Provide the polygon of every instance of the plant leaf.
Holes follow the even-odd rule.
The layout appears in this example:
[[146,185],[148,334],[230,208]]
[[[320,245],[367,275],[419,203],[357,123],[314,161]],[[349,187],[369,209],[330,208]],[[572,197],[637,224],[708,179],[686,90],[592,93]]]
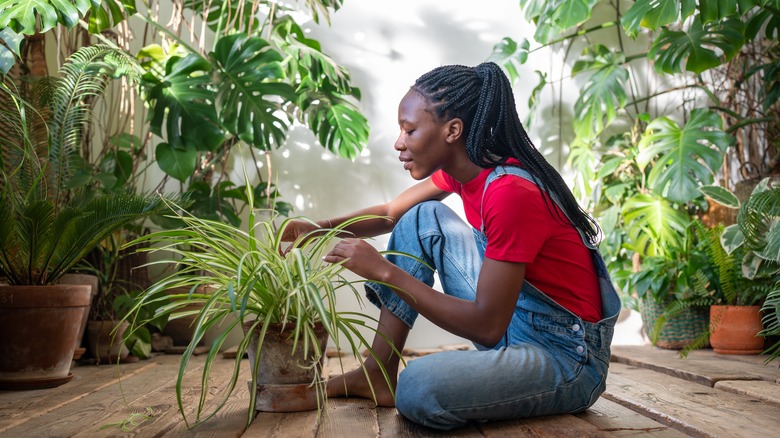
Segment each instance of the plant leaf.
[[676,31],[664,29],[659,36],[653,43],[648,57],[655,60],[655,67],[656,71],[672,74],[682,72],[684,62],[686,71],[700,73],[711,68],[719,66],[729,60],[739,52],[744,42],[744,24],[738,19],[727,20],[723,22],[702,24],[697,16],[686,31]]
[[686,230],[690,224],[690,219],[686,214],[672,207],[667,200],[659,196],[651,194],[639,194],[625,201],[622,209],[622,213],[628,232],[631,248],[636,252],[643,255],[662,255],[673,248],[681,248]]
[[293,100],[293,89],[287,84],[280,81],[285,76],[281,66],[282,56],[263,39],[242,34],[236,34],[220,38],[216,45],[215,51],[211,53],[217,73],[217,93],[216,98],[220,121],[227,130],[249,144],[263,150],[271,150],[279,147],[284,143],[290,122],[279,117],[283,113],[279,100],[288,101]]
[[733,193],[727,189],[719,186],[710,185],[708,186],[702,186],[698,188],[698,190],[719,204],[729,208],[733,208],[735,209],[740,207],[740,203],[738,198]]
[[623,54],[615,54],[602,44],[586,49],[583,53],[583,58],[575,62],[572,73],[576,74],[587,71],[592,73],[583,86],[582,90],[575,104],[575,118],[574,127],[578,137],[588,140],[592,139],[596,136],[615,119],[618,109],[623,108],[627,101],[626,88],[626,83],[628,79],[628,72],[622,65],[625,60]]
[[200,150],[215,150],[224,140],[224,134],[218,122],[214,103],[216,94],[212,88],[210,76],[212,65],[206,60],[194,53],[183,57],[174,56],[168,60],[164,77],[156,78],[152,72],[147,72],[142,79],[142,85],[145,91],[144,98],[149,108],[150,130],[165,140],[171,147],[181,150],[191,149]]
[[654,31],[663,26],[673,23],[681,18],[684,19],[692,14],[696,6],[694,0],[637,0],[626,12],[620,20],[627,34],[634,39],[638,33],[641,26]]
[[9,27],[16,32],[28,35],[35,33],[37,22],[40,21],[40,32],[44,33],[59,24],[72,28],[80,18],[83,18],[90,7],[90,0],[0,0],[0,29]]
[[729,136],[721,130],[722,120],[718,114],[702,108],[692,110],[690,119],[682,130],[674,121],[666,117],[659,117],[650,123],[638,146],[637,163],[643,168],[652,162],[655,163],[648,177],[648,182],[655,192],[675,202],[686,203],[702,195],[697,187],[712,184],[715,172],[719,170],[725,152],[729,144]]
[[517,82],[520,78],[519,70],[521,65],[525,63],[527,59],[530,45],[529,41],[525,38],[519,43],[508,37],[505,37],[493,47],[493,50],[488,60],[494,62],[503,68],[508,75],[511,83]]
[[170,144],[162,142],[158,144],[155,150],[155,155],[156,161],[162,171],[180,181],[185,182],[194,172],[197,162],[197,152],[192,146],[187,145],[182,149],[173,148]]

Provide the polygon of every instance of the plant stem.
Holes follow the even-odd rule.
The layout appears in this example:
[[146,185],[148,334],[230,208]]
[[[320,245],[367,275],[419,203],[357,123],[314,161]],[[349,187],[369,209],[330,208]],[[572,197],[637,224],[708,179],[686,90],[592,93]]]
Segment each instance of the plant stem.
[[541,46],[529,51],[529,54],[546,47],[554,45],[586,34],[592,32],[613,27],[619,24],[616,20],[612,22],[608,22],[591,28],[586,29],[582,29],[574,33],[557,39],[547,43]]

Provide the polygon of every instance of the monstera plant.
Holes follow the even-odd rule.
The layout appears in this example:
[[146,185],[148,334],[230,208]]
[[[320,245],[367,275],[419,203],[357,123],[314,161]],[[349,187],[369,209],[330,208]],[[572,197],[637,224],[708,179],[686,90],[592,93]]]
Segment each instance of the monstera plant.
[[[108,35],[118,35],[117,44],[132,40],[152,42],[136,53],[145,72],[140,83],[140,95],[145,104],[128,107],[148,108],[147,121],[134,138],[149,138],[147,130],[155,135],[153,151],[157,163],[166,176],[159,189],[169,180],[180,181],[182,189],[192,201],[189,211],[201,217],[224,220],[237,224],[247,201],[243,187],[229,180],[230,166],[238,143],[249,145],[247,149],[255,162],[263,162],[259,156],[284,145],[290,128],[296,125],[307,126],[326,150],[349,159],[355,158],[367,142],[369,125],[358,110],[359,90],[351,86],[349,72],[323,52],[318,41],[306,37],[303,30],[293,17],[307,16],[316,22],[330,19],[330,14],[341,7],[343,0],[311,0],[283,3],[272,0],[261,0],[232,2],[195,0],[182,1],[165,16],[165,0],[137,3],[133,0],[76,0],[70,3],[51,0],[3,0],[0,4],[0,67],[7,72],[36,41],[39,34],[46,34],[59,26],[103,39]],[[275,199],[278,195],[271,181],[264,180],[259,169],[253,179],[255,208],[272,208],[284,214],[291,206]],[[131,16],[147,26],[125,26],[125,19]]]
[[576,193],[595,211],[605,231],[605,244],[600,247],[606,253],[614,278],[628,278],[634,256],[656,256],[678,247],[693,216],[701,216],[710,206],[698,188],[720,181],[729,186],[778,171],[773,168],[780,138],[778,97],[780,93],[780,0],[744,0],[726,3],[718,0],[638,0],[631,2],[613,2],[597,0],[564,0],[549,2],[520,0],[526,19],[536,25],[533,41],[505,39],[495,46],[492,58],[505,67],[511,78],[517,81],[539,48],[561,49],[565,67],[560,71],[536,72],[541,81],[532,94],[531,104],[537,103],[536,95],[550,84],[569,81],[569,73],[581,90],[571,108],[559,111],[562,125],[565,115],[571,115],[571,136],[560,136],[561,147],[568,146]]

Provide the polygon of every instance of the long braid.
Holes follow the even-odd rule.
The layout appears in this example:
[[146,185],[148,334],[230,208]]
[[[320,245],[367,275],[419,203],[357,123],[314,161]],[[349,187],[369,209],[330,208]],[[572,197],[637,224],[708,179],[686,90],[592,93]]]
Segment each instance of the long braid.
[[[520,161],[520,166],[528,171],[539,182],[557,197],[565,214],[570,218],[573,226],[582,231],[592,244],[597,244],[600,238],[600,230],[595,220],[580,207],[562,177],[546,160],[533,144],[519,119],[511,86],[505,74],[494,62],[480,64],[474,68],[460,65],[451,65],[439,67],[421,76],[411,87],[425,97],[439,121],[459,118],[463,121],[467,152],[471,161],[482,168],[492,168],[505,163],[509,157]],[[545,196],[545,201],[550,208],[551,200]],[[565,217],[558,216],[559,220],[566,221]]]

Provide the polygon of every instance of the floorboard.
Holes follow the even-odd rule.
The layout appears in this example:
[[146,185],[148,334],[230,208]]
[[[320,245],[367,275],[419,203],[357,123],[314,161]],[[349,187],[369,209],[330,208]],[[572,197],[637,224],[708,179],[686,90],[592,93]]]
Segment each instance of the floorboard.
[[[331,399],[320,417],[316,411],[292,413],[258,413],[247,429],[248,387],[248,360],[242,359],[242,371],[234,391],[218,414],[197,428],[189,429],[183,420],[174,391],[181,355],[158,355],[150,360],[116,366],[81,365],[73,367],[74,380],[57,388],[29,391],[0,391],[0,438],[35,437],[225,437],[266,438],[438,437],[461,438],[498,437],[622,437],[633,436],[670,437],[695,436],[742,437],[767,436],[780,429],[780,371],[776,363],[766,365],[762,356],[723,356],[709,350],[693,351],[687,359],[680,359],[677,352],[649,347],[614,347],[606,394],[588,410],[578,414],[479,424],[444,432],[417,425],[405,419],[394,408],[376,408],[370,401],[355,399]],[[199,394],[200,375],[205,355],[194,357],[184,380],[182,396],[186,418],[194,421]],[[220,358],[214,364],[205,402],[206,411],[219,403],[232,374],[234,360]],[[330,357],[326,374],[332,376],[342,372],[336,357]],[[344,371],[359,366],[356,358],[343,356]]]

